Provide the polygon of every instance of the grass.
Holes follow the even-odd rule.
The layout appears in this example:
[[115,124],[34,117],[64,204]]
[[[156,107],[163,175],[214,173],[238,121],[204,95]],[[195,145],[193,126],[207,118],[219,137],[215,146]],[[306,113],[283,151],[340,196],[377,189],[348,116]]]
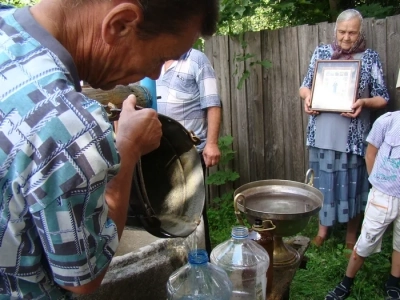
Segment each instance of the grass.
[[[341,280],[344,276],[348,261],[345,254],[350,252],[345,248],[345,225],[339,224],[333,227],[330,237],[320,249],[311,244],[306,253],[308,261],[305,269],[299,269],[296,273],[295,277],[291,284],[290,297],[291,300],[319,300],[324,298],[328,291],[333,289]],[[392,245],[392,232],[389,230],[384,236],[381,253],[372,255],[368,258],[356,277],[349,300],[372,300],[384,298],[383,290],[383,286],[390,272]],[[208,213],[211,240],[213,249],[218,244],[230,238],[231,227],[237,224],[231,201],[223,203],[218,203],[209,208]],[[308,236],[311,240],[318,231],[318,217],[313,217],[305,229],[297,235]]]
[[[309,248],[306,253],[309,260],[305,269],[299,269],[296,273],[295,277],[291,285],[290,299],[297,300],[308,299],[306,300],[323,299],[329,290],[332,290],[342,279],[345,273],[348,261],[344,254],[351,252],[345,248],[344,242],[346,231],[346,225],[338,224],[332,228],[332,232],[329,239],[325,241],[322,247],[318,248],[312,245]],[[374,254],[367,258],[363,266],[356,276],[351,295],[352,296],[346,299],[352,300],[379,299],[384,299],[383,286],[390,272],[392,247],[392,232],[391,229],[384,235],[382,246],[382,251],[378,254]],[[318,226],[318,218],[314,217],[305,229],[299,235],[308,236],[311,240],[317,232]]]

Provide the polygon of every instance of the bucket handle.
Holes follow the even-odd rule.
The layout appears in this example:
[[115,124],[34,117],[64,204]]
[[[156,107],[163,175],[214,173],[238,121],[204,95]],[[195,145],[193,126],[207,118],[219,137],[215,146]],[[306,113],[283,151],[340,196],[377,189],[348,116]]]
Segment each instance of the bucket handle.
[[236,217],[237,220],[240,225],[245,225],[242,218],[241,213],[238,209],[237,203],[240,197],[241,198],[243,199],[243,206],[245,209],[245,198],[243,194],[239,193],[234,198],[234,210]]
[[[311,168],[307,170],[305,178],[305,183],[311,186],[313,186],[314,176],[314,172],[312,168]],[[310,176],[310,180],[307,182],[309,176]]]

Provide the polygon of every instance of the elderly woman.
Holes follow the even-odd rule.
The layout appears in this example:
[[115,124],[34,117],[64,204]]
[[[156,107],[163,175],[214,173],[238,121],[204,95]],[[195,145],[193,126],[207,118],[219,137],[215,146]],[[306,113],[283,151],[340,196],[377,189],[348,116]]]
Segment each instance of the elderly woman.
[[[318,233],[312,242],[317,246],[321,246],[328,236],[328,228],[338,222],[347,224],[346,247],[352,249],[356,243],[358,227],[361,219],[361,212],[366,203],[369,189],[368,176],[364,159],[365,151],[365,139],[370,129],[370,110],[384,107],[389,99],[387,89],[384,82],[382,68],[378,53],[370,49],[366,49],[366,43],[362,28],[362,16],[357,10],[349,9],[341,13],[337,19],[335,29],[335,41],[331,44],[318,46],[314,52],[306,75],[299,91],[301,97],[304,101],[304,111],[310,115],[308,127],[307,142],[309,149],[309,166],[314,169],[316,176],[314,183],[316,187],[320,189],[324,196],[324,204],[319,214],[320,222]],[[349,113],[319,112],[311,110],[311,89],[313,81],[314,69],[317,60],[348,60],[355,59],[361,60],[361,66],[357,98],[352,107],[353,111]]]

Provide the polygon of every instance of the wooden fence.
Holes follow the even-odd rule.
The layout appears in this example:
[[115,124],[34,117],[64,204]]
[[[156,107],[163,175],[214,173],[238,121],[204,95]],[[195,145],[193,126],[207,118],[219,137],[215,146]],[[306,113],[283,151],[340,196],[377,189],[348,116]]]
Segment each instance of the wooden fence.
[[[305,145],[306,128],[308,117],[303,110],[303,105],[298,95],[298,89],[306,73],[312,53],[318,44],[332,42],[335,24],[325,22],[313,26],[305,25],[294,27],[245,33],[242,42],[237,37],[215,36],[205,42],[205,52],[215,69],[223,107],[223,120],[220,135],[232,135],[234,139],[233,148],[236,152],[232,167],[240,176],[233,186],[217,188],[210,186],[208,195],[211,199],[230,189],[252,181],[267,179],[285,179],[303,182],[308,164],[308,154]],[[382,61],[386,82],[390,95],[390,100],[387,110],[392,111],[400,109],[400,92],[395,90],[395,86],[400,65],[400,14],[384,19],[365,19],[363,25],[366,35],[368,47],[377,51]],[[241,75],[246,70],[251,73],[241,89],[236,88]],[[267,60],[273,63],[271,68],[265,68],[253,62],[257,61]],[[239,61],[234,58],[245,54],[250,54],[255,56],[244,61]],[[217,169],[210,169],[211,173]]]

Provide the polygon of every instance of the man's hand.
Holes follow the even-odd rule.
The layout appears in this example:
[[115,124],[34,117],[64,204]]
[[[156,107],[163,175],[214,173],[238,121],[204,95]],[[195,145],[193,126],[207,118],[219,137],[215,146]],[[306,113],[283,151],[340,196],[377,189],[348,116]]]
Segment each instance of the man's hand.
[[130,95],[123,103],[122,111],[119,118],[117,135],[116,136],[117,148],[121,156],[137,156],[131,158],[136,161],[141,156],[150,152],[159,147],[162,134],[161,123],[155,110],[151,109],[142,109],[138,110],[135,108],[136,102],[136,98],[134,95]]
[[211,167],[217,165],[219,162],[221,154],[217,144],[215,143],[206,143],[205,147],[203,151],[203,156],[206,167]]

